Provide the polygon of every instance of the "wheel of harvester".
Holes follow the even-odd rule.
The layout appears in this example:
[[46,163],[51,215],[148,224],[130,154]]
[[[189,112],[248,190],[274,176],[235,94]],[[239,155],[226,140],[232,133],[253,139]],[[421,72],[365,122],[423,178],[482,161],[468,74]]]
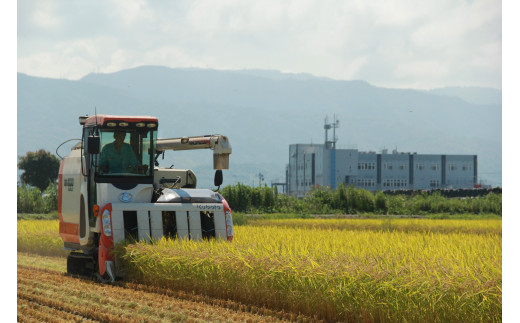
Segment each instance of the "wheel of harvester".
[[75,252],[71,252],[67,259],[67,272],[69,275],[73,275],[86,277],[90,277],[94,275],[95,271],[95,262],[92,256],[83,253]]

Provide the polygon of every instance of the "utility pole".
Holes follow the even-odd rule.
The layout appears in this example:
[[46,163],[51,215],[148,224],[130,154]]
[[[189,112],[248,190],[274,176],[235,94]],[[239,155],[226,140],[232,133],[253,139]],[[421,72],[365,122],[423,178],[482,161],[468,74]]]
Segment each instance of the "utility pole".
[[264,177],[262,173],[261,172],[258,174],[259,180],[259,187],[261,187],[261,183],[263,179],[264,181]]
[[[336,144],[337,140],[336,134],[336,130],[339,126],[339,120],[336,119],[336,114],[334,114],[333,123],[329,124],[326,116],[324,128],[325,130],[325,146],[330,152],[330,180],[331,188],[336,189]],[[328,139],[328,130],[333,129],[332,140]]]

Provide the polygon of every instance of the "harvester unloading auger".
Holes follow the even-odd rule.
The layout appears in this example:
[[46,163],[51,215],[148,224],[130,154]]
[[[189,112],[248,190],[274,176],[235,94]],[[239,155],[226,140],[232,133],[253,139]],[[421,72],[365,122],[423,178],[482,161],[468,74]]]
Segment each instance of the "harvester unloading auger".
[[102,281],[113,282],[122,272],[111,253],[114,244],[130,239],[136,241],[155,239],[163,237],[194,240],[207,239],[233,240],[233,228],[231,209],[220,193],[207,189],[196,189],[197,182],[195,174],[188,169],[159,168],[157,158],[167,150],[212,149],[215,173],[214,185],[219,187],[222,183],[222,169],[229,169],[229,159],[232,149],[226,136],[220,135],[157,139],[158,118],[146,116],[127,116],[99,115],[78,118],[83,127],[82,140],[72,148],[70,154],[62,159],[59,172],[58,210],[60,235],[64,243],[64,248],[71,251],[67,260],[67,273],[85,276],[97,275]]

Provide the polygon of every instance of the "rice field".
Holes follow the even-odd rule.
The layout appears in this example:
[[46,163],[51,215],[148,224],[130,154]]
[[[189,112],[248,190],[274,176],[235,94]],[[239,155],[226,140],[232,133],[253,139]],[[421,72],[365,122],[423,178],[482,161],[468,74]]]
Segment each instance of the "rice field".
[[61,250],[63,247],[63,242],[59,234],[59,220],[17,220],[17,250],[20,252],[28,252],[48,256],[67,256],[69,252]]
[[343,218],[311,219],[308,218],[304,219],[261,219],[248,222],[255,226],[269,226],[293,228],[320,229],[334,229],[339,230],[362,231],[366,230],[373,231],[396,231],[410,233],[414,232],[427,233],[457,233],[480,234],[501,234],[502,230],[502,220],[465,220],[451,219],[447,220],[427,219],[394,218],[376,219],[361,219],[357,218],[347,219]]
[[[434,322],[501,322],[502,300],[502,249],[501,220],[440,220],[396,219],[390,220],[332,219],[256,220],[253,225],[235,226],[235,236],[232,243],[213,241],[174,241],[163,239],[150,244],[141,243],[119,246],[116,252],[128,274],[126,278],[146,285],[190,292],[276,310],[297,313],[328,321],[404,322],[409,321]],[[44,226],[18,221],[18,251],[49,252],[56,246]],[[30,241],[40,234],[49,246],[46,251]],[[37,221],[50,228],[54,221]],[[40,230],[36,236],[32,233],[30,227]],[[55,220],[56,226],[55,236],[60,241]]]
[[[66,275],[61,271],[47,269],[56,266],[57,260],[33,255],[19,254],[17,276],[17,322],[24,322],[260,322],[290,322],[290,320],[300,318],[281,315],[264,309],[257,309],[228,301],[206,298],[191,294],[152,287],[136,283],[121,282],[111,285],[101,284],[94,280],[76,278]],[[37,260],[37,266],[27,264]],[[63,264],[65,258],[61,258]]]

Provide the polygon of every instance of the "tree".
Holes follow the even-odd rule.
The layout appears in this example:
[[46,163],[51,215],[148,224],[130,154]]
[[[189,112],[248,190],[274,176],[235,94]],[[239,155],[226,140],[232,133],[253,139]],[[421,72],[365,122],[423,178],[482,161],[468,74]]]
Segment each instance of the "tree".
[[49,152],[42,149],[35,152],[29,152],[24,156],[19,156],[18,169],[25,171],[21,176],[22,183],[31,185],[37,187],[43,192],[49,185],[49,184],[57,179],[60,165],[60,160]]

